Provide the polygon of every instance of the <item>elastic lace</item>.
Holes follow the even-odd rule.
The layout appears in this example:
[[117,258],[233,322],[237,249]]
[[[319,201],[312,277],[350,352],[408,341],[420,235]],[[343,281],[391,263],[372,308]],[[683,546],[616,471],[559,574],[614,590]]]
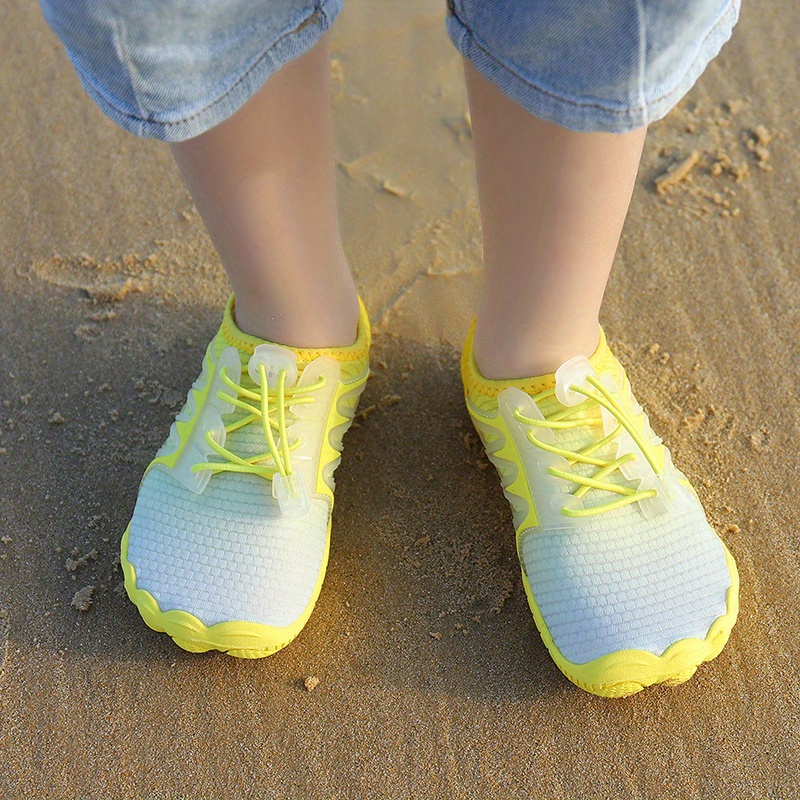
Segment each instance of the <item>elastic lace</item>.
[[[628,432],[639,448],[657,475],[662,471],[655,449],[641,434],[628,413],[615,398],[613,394],[593,376],[588,376],[587,381],[596,391],[577,385],[572,385],[570,389],[585,396],[586,400],[575,406],[565,407],[542,420],[529,418],[515,410],[514,416],[517,421],[532,427],[541,427],[560,430],[589,426],[603,426],[602,414],[589,417],[574,418],[577,414],[590,411],[600,406],[608,410],[618,421],[617,427],[610,433],[578,451],[572,451],[545,443],[535,437],[532,430],[526,431],[527,439],[537,447],[565,458],[571,467],[579,463],[599,467],[595,473],[586,476],[552,467],[547,470],[550,475],[579,485],[572,493],[576,498],[581,498],[592,489],[606,491],[619,496],[615,499],[588,508],[574,509],[562,507],[561,514],[571,517],[587,517],[607,512],[658,495],[655,489],[639,490],[604,480],[623,465],[637,458],[636,454],[629,452],[615,459],[606,459],[593,455],[614,440],[623,429]],[[536,394],[533,398],[537,403],[555,395],[555,387]]]
[[240,457],[214,440],[210,432],[206,432],[205,439],[209,446],[224,460],[195,464],[192,471],[211,470],[213,475],[222,472],[250,473],[271,481],[275,473],[285,477],[292,474],[291,452],[301,444],[299,438],[289,443],[286,422],[286,413],[289,406],[314,402],[315,398],[310,394],[325,385],[326,380],[323,375],[313,383],[306,386],[285,387],[286,370],[280,370],[274,395],[270,392],[264,366],[259,364],[260,392],[232,381],[223,370],[221,377],[226,386],[232,391],[230,395],[222,391],[217,392],[218,397],[244,411],[245,415],[225,427],[226,436],[253,423],[260,422],[268,447],[268,451],[245,458]]

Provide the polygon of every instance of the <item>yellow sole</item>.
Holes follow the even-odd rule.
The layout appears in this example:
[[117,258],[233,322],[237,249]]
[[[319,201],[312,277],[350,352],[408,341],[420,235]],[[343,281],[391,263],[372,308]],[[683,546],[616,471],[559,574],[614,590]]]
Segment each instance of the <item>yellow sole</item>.
[[723,543],[726,561],[731,575],[731,583],[726,596],[727,612],[712,624],[705,639],[688,638],[675,642],[659,656],[640,650],[623,650],[608,654],[585,664],[576,664],[567,660],[556,646],[535,600],[527,577],[523,569],[523,581],[530,608],[542,639],[558,668],[571,682],[588,692],[603,697],[618,698],[633,695],[652,685],[674,686],[687,681],[702,663],[713,660],[725,646],[738,615],[739,576],[734,559]]
[[195,653],[219,651],[233,657],[250,659],[266,657],[278,651],[294,640],[306,624],[315,605],[322,587],[328,561],[330,536],[330,523],[329,519],[327,541],[320,575],[310,601],[301,616],[290,626],[278,627],[245,621],[227,621],[208,626],[190,613],[177,609],[162,611],[154,597],[147,591],[137,587],[135,568],[128,560],[129,525],[121,539],[121,564],[123,569],[125,589],[130,600],[138,609],[144,621],[152,630],[169,635],[178,646],[187,651]]

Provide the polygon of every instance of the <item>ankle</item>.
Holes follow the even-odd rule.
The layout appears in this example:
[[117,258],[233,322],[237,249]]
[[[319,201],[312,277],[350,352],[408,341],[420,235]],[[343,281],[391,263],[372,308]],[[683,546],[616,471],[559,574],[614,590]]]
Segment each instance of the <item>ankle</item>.
[[477,366],[483,376],[491,380],[504,380],[529,378],[553,373],[568,359],[577,355],[591,356],[596,350],[600,340],[600,331],[598,322],[581,327],[575,327],[556,336],[550,331],[500,329],[496,326],[488,329],[481,325],[480,318],[476,326],[473,348]]
[[296,348],[324,348],[349,346],[356,340],[359,316],[358,296],[353,286],[351,292],[343,291],[338,297],[328,294],[324,296],[293,298],[289,301],[280,303],[271,298],[267,300],[249,295],[237,295],[235,305],[235,320],[238,327],[244,332],[268,341]]

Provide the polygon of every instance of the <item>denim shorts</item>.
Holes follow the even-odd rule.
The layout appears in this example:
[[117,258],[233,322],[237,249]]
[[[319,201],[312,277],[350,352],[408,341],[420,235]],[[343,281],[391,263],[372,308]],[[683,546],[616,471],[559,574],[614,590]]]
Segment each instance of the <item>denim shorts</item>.
[[[458,50],[485,77],[532,114],[576,131],[627,132],[661,118],[685,95],[728,38],[739,16],[739,0],[447,0],[446,30]],[[137,135],[175,142],[195,137],[231,116],[285,63],[310,49],[337,17],[343,0],[40,0],[45,17],[61,39],[86,91],[112,120]]]

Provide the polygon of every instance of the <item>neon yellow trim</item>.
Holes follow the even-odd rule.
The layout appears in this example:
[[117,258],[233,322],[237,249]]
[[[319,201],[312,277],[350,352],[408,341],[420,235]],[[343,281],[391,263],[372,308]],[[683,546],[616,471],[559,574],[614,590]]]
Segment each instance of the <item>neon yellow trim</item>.
[[340,381],[334,395],[325,425],[325,431],[320,447],[317,476],[315,487],[315,491],[328,497],[333,505],[333,471],[340,461],[343,448],[343,436],[350,427],[360,395],[364,388],[369,375],[368,365],[365,371],[356,379],[346,383]]
[[526,473],[512,438],[507,432],[502,420],[496,413],[492,416],[485,415],[482,409],[474,406],[471,398],[467,396],[467,406],[487,453],[499,472],[504,493],[512,507],[515,527],[519,530],[538,527],[539,522]]
[[[174,451],[166,455],[155,457],[148,467],[148,471],[156,464],[161,464],[171,469],[175,464],[190,438],[197,422],[202,408],[211,386],[217,369],[217,364],[211,360],[211,346],[210,344],[204,357],[203,367],[208,369],[208,377],[203,387],[199,390],[192,387],[190,394],[195,404],[195,412],[189,420],[185,421],[174,420],[179,440],[179,444]],[[221,374],[225,381],[226,375],[223,367]]]
[[704,639],[686,638],[673,643],[659,656],[643,650],[622,650],[611,653],[584,664],[576,664],[567,660],[555,644],[536,602],[527,577],[523,568],[523,584],[536,625],[551,656],[562,673],[572,682],[592,694],[607,697],[623,697],[637,692],[650,685],[659,684],[673,685],[683,682],[692,676],[699,665],[712,660],[721,652],[737,619],[739,607],[739,579],[735,561],[726,546],[722,543],[731,581],[726,597],[726,613],[714,621]]
[[163,611],[150,593],[137,586],[135,568],[128,560],[129,525],[123,536],[121,546],[121,563],[123,570],[125,588],[129,598],[137,607],[145,623],[156,632],[165,632],[182,648],[191,652],[221,651],[235,657],[246,658],[259,658],[269,655],[286,646],[300,633],[314,608],[322,587],[329,557],[330,522],[329,518],[326,544],[320,572],[309,602],[300,617],[288,627],[278,627],[240,620],[223,622],[208,626],[190,613],[177,609]]

